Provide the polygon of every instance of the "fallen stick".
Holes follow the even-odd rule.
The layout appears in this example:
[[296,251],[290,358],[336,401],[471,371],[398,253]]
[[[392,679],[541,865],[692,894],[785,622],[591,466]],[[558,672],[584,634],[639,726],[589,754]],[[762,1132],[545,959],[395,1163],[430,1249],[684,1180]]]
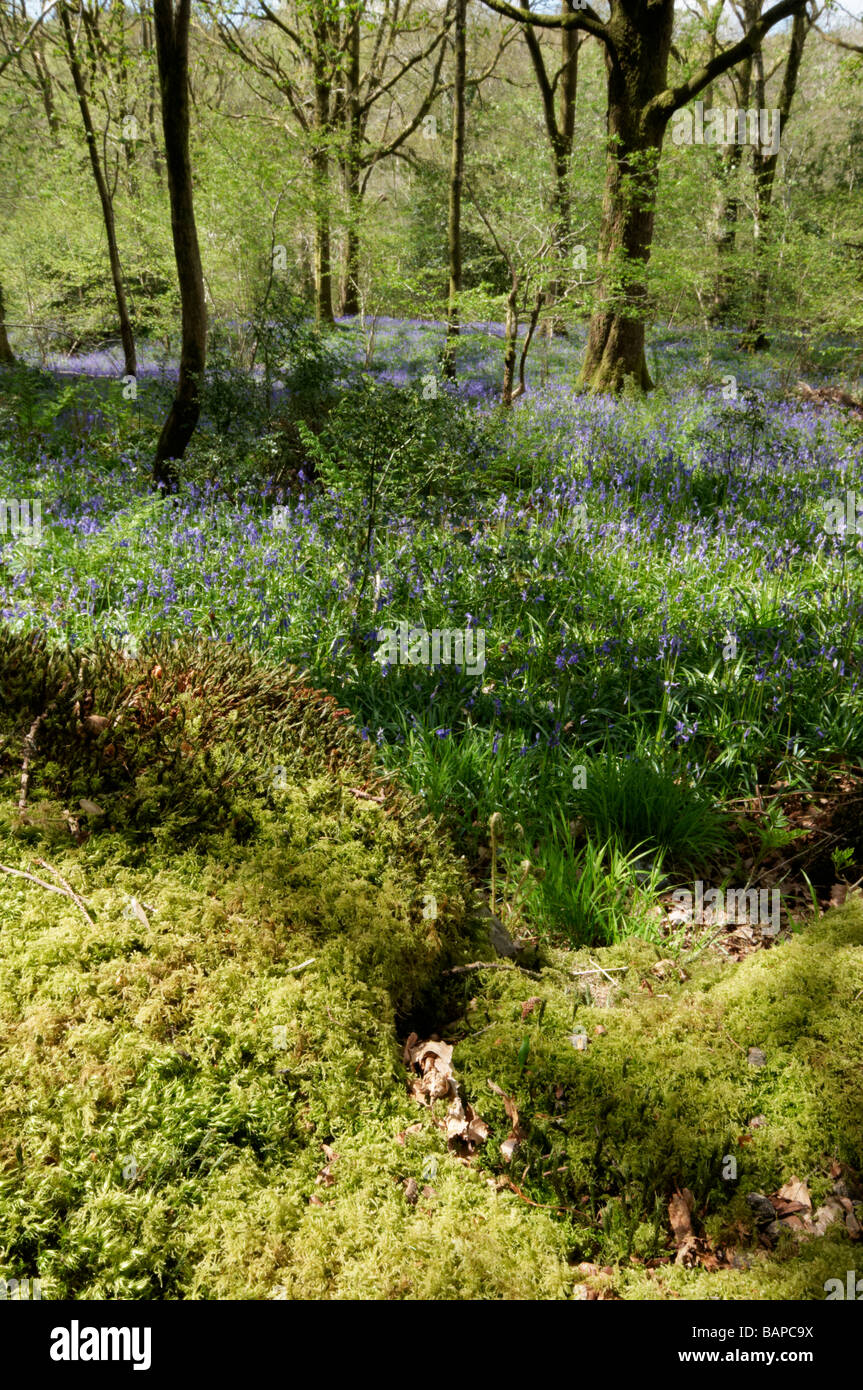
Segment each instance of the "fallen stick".
[[14,869],[10,867],[0,864],[0,872],[32,881],[43,888],[73,901],[79,908],[91,926],[96,926],[83,903],[73,891],[58,887],[43,880],[27,872]]
[[454,975],[483,970],[503,970],[507,971],[515,969],[519,970],[538,980],[542,978],[540,973],[514,963],[504,962],[474,962],[474,963],[457,966],[443,972],[443,975]]
[[68,896],[64,890],[46,882],[31,874],[24,871],[17,870],[7,866],[0,864],[0,871],[7,873],[7,874],[27,879],[50,891],[58,894],[62,896]]
[[54,875],[65,890],[67,894],[76,904],[80,909],[88,921],[90,925],[95,927],[95,923],[91,917],[83,900],[75,891],[60,873],[44,860],[37,858],[35,862],[42,867]]
[[18,804],[18,814],[23,815],[26,805],[29,780],[30,754],[35,751],[35,736],[44,718],[44,712],[36,718],[24,739],[24,753],[21,772],[20,790]]
[[611,974],[592,960],[592,958],[588,958],[591,960],[591,964],[613,984],[618,984],[613,979]]

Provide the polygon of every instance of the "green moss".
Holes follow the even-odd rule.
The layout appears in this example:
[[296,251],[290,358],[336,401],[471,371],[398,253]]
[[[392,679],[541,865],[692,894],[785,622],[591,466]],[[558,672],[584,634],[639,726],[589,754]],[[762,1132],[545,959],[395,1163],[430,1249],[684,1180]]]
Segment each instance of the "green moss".
[[[652,973],[658,950],[638,940],[593,955],[606,967],[629,966],[610,1007],[584,1001],[571,971],[591,968],[586,954],[549,953],[538,982],[514,970],[444,977],[452,962],[489,958],[462,865],[448,842],[399,789],[375,777],[366,749],[333,708],[289,673],[261,673],[233,653],[171,650],[130,671],[107,653],[89,664],[0,644],[0,683],[9,697],[0,719],[0,849],[1,862],[54,882],[44,859],[85,898],[92,924],[71,900],[18,877],[0,876],[4,923],[0,938],[0,1274],[41,1277],[44,1297],[235,1298],[555,1298],[570,1296],[584,1258],[614,1267],[606,1281],[621,1297],[823,1297],[823,1280],[854,1266],[845,1238],[834,1231],[797,1249],[759,1250],[745,1193],[772,1191],[795,1172],[819,1199],[829,1188],[831,1161],[861,1168],[859,995],[863,987],[863,912],[853,902],[790,942],[730,967],[700,960],[687,980]],[[447,1151],[443,1131],[407,1094],[399,1040],[418,1016],[445,1024],[463,1091],[494,1129],[469,1166]],[[693,1190],[700,1229],[743,1252],[751,1267],[713,1273],[632,1263],[668,1254],[667,1200],[677,1185]],[[110,711],[158,680],[160,719],[111,733],[113,753],[78,734],[71,696]],[[105,811],[79,846],[61,826],[78,788]],[[36,740],[25,821],[17,815],[22,737],[54,699]],[[489,1079],[516,1098],[525,1137],[509,1169],[498,1151],[511,1125]],[[259,774],[275,762],[286,769],[278,790]],[[141,789],[160,786],[161,823]],[[588,1049],[575,1051],[572,1026],[588,1030]],[[738,1161],[734,1182],[721,1176],[727,1154]],[[522,1017],[523,1001],[538,994],[546,1004]],[[765,1066],[749,1066],[748,1047],[763,1048]],[[406,1201],[407,1179],[417,1181],[418,1202]]]

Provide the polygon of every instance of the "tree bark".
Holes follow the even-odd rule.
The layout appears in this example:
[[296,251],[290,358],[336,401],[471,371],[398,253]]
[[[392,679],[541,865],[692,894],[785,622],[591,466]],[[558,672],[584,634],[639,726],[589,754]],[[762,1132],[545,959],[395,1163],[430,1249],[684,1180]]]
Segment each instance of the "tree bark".
[[[777,150],[765,150],[760,143],[753,146],[754,206],[755,275],[754,284],[755,313],[748,327],[752,343],[766,343],[765,328],[767,313],[770,244],[769,225],[774,185],[779,153],[777,140]],[[794,16],[778,104],[780,132],[786,128],[796,90],[803,51],[810,26],[810,19],[804,10]],[[759,110],[765,107],[766,97],[762,58],[760,53],[756,57],[755,101]],[[760,0],[750,0],[755,14],[760,13]]]
[[[719,158],[718,171],[719,186],[714,211],[712,242],[716,255],[718,266],[708,297],[707,318],[711,324],[722,324],[733,313],[736,287],[733,263],[741,203],[736,184],[742,160],[742,145],[736,142],[726,147]],[[736,79],[732,78],[737,109],[748,109],[751,87],[753,62],[750,57],[741,64]]]
[[731,263],[735,249],[740,207],[740,200],[735,188],[735,182],[740,168],[742,147],[733,143],[724,151],[719,168],[719,188],[714,211],[714,225],[712,240],[717,256],[718,268],[709,294],[708,317],[711,324],[720,324],[726,321],[733,310],[735,291],[735,278]]
[[159,439],[154,462],[154,479],[159,486],[173,488],[178,480],[173,462],[182,457],[197,424],[200,412],[200,394],[206,358],[207,319],[203,275],[194,211],[192,171],[189,150],[189,32],[191,0],[153,0],[153,8],[165,151],[165,161],[171,210],[173,241],[182,307],[182,343],[177,390]]
[[645,323],[648,299],[643,277],[650,257],[660,154],[666,121],[646,113],[648,104],[666,90],[675,0],[658,0],[653,5],[614,5],[608,23],[610,42],[606,47],[608,94],[606,172],[598,253],[599,306],[592,316],[579,384],[593,392],[620,392],[628,382],[643,391],[652,387],[645,356]]
[[77,52],[67,4],[60,6],[60,17],[64,33],[69,66],[78,101],[86,137],[91,166],[101,205],[107,241],[112,280],[119,322],[125,375],[136,375],[136,355],[134,337],[129,314],[122,269],[118,250],[112,198],[100,158],[82,71]]
[[[551,149],[554,175],[555,253],[561,265],[570,249],[572,216],[571,211],[570,173],[574,132],[579,50],[582,41],[574,28],[561,29],[561,66],[558,80],[560,95],[559,114],[555,102],[555,85],[549,77],[541,47],[535,31],[530,25],[525,25],[524,34],[540,92],[547,135]],[[560,279],[554,278],[546,290],[545,302],[547,306],[553,305],[561,293]],[[546,321],[549,333],[566,331],[560,319],[549,316]],[[573,13],[573,0],[561,0],[561,14]]]
[[50,131],[55,140],[59,136],[60,125],[53,94],[53,88],[51,76],[44,55],[43,42],[41,34],[33,41],[32,50],[33,63],[36,73],[43,104]]
[[314,103],[315,117],[312,135],[312,174],[314,194],[315,234],[315,320],[320,325],[333,325],[330,202],[329,175],[330,162],[328,140],[331,123],[331,85],[326,69],[327,61],[321,44],[316,48],[314,66]]
[[511,287],[506,300],[504,368],[501,401],[501,406],[508,407],[512,404],[514,396],[515,371],[519,322],[518,301],[518,292],[519,284],[517,274],[513,268],[511,275]]
[[450,380],[455,380],[455,342],[460,332],[459,301],[462,285],[461,208],[464,164],[466,71],[466,22],[467,0],[456,0],[454,31],[455,64],[453,90],[453,128],[449,190],[448,243],[449,278],[446,338],[442,362],[443,375]]
[[12,366],[15,362],[15,358],[8,339],[5,320],[5,307],[2,286],[0,284],[0,364],[7,366]]
[[361,151],[362,131],[359,95],[360,73],[360,29],[358,13],[352,17],[348,44],[346,126],[347,147],[344,171],[348,219],[345,246],[344,283],[340,313],[346,315],[357,315],[360,311],[360,219],[362,198],[361,185]]
[[147,56],[146,97],[146,120],[151,153],[151,162],[153,170],[161,186],[162,182],[162,162],[157,135],[155,115],[156,95],[156,67],[152,60],[153,50],[153,36],[150,19],[142,13],[141,26],[141,42],[142,52]]
[[628,381],[645,390],[651,385],[644,350],[647,297],[644,277],[651,250],[658,169],[665,128],[671,117],[717,78],[759,51],[766,33],[784,19],[805,10],[805,0],[779,0],[747,27],[741,39],[729,45],[675,86],[666,85],[674,14],[673,0],[610,0],[610,16],[606,22],[588,4],[567,15],[549,15],[501,0],[483,0],[491,10],[529,26],[582,29],[604,44],[608,95],[606,173],[599,246],[599,302],[591,320],[588,343],[579,383],[593,391],[620,391]]

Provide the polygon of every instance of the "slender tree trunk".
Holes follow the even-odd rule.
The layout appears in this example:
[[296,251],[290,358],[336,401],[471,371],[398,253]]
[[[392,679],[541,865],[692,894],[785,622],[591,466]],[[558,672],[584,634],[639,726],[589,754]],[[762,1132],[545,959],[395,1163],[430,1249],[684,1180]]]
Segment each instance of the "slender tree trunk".
[[15,364],[15,358],[8,339],[5,320],[5,307],[2,286],[0,284],[0,365],[4,365],[9,366]]
[[446,338],[442,362],[444,377],[455,380],[455,341],[460,332],[459,301],[462,285],[461,206],[464,166],[466,70],[466,22],[467,0],[456,0],[454,31],[455,63],[453,94],[453,125],[449,193],[448,240],[449,279]]
[[732,311],[735,291],[735,275],[732,267],[740,209],[740,200],[735,188],[741,161],[742,146],[735,143],[728,146],[722,156],[719,171],[719,189],[715,205],[712,238],[718,261],[718,268],[709,294],[708,315],[711,323],[718,324],[725,322]]
[[41,35],[34,42],[32,46],[33,65],[36,72],[43,104],[50,131],[55,140],[59,134],[60,124],[54,100],[52,79],[44,55],[43,43]]
[[648,299],[643,277],[650,257],[659,162],[666,118],[648,119],[644,111],[650,101],[666,90],[674,5],[673,0],[657,0],[651,5],[614,6],[608,26],[612,42],[606,50],[608,97],[606,176],[598,253],[600,301],[591,319],[586,353],[578,383],[593,392],[620,392],[628,382],[645,391],[652,386],[645,359],[645,319]]
[[[719,186],[715,204],[711,239],[717,257],[718,267],[708,297],[708,319],[713,324],[722,324],[734,310],[735,288],[735,274],[733,263],[740,212],[740,198],[736,187],[742,158],[743,145],[735,142],[726,147],[719,158],[718,173]],[[753,62],[750,57],[740,65],[738,82],[735,89],[740,109],[748,109],[751,87]]]
[[327,136],[330,129],[331,85],[325,71],[326,58],[319,51],[315,58],[314,92],[315,108],[312,155],[312,173],[314,193],[315,235],[315,318],[319,325],[333,325],[330,205],[329,172],[330,160]]
[[[766,345],[765,329],[767,314],[770,249],[770,217],[779,150],[777,139],[775,148],[767,149],[758,142],[753,148],[754,204],[753,232],[755,247],[754,314],[748,325],[749,340],[756,346]],[[802,55],[810,25],[807,13],[803,10],[794,16],[778,104],[780,135],[787,125],[796,91]],[[755,101],[759,110],[765,108],[766,98],[762,53],[756,55]],[[758,14],[761,0],[756,0]]]
[[182,342],[177,390],[159,439],[154,462],[154,479],[159,486],[175,487],[176,471],[171,462],[182,457],[196,426],[200,412],[200,394],[206,358],[207,321],[203,274],[194,213],[192,170],[189,151],[189,33],[191,0],[153,0],[155,32],[173,241],[182,307]]
[[155,111],[156,99],[156,67],[151,58],[153,51],[153,34],[150,20],[146,15],[142,15],[141,24],[141,45],[143,53],[148,56],[146,83],[147,90],[146,103],[146,117],[151,153],[151,161],[153,170],[161,186],[162,180],[162,161],[156,127]]
[[[533,28],[527,24],[524,34],[542,100],[544,120],[552,155],[554,175],[555,256],[561,267],[570,249],[571,227],[571,198],[570,183],[571,161],[574,132],[579,49],[581,40],[573,28],[561,29],[561,65],[556,84],[549,78],[541,45]],[[546,306],[552,306],[561,294],[560,276],[556,276],[549,282],[545,298]],[[549,333],[566,331],[559,317],[549,316],[546,322]],[[573,12],[573,0],[561,0],[561,14]],[[556,85],[559,90],[559,114],[556,106]]]
[[347,152],[344,169],[348,219],[345,247],[344,282],[341,311],[345,315],[357,315],[360,311],[359,276],[360,272],[361,156],[362,129],[359,102],[360,62],[360,35],[359,16],[355,15],[351,21],[347,75]]
[[519,321],[518,304],[518,290],[519,286],[517,274],[513,269],[510,289],[506,302],[504,368],[501,401],[502,406],[509,407],[513,402]]
[[81,68],[78,58],[67,5],[60,6],[60,16],[66,44],[68,61],[84,126],[91,166],[101,205],[107,241],[112,280],[117,308],[126,375],[136,375],[136,357],[134,336],[129,315],[122,270],[117,243],[112,198],[101,162]]

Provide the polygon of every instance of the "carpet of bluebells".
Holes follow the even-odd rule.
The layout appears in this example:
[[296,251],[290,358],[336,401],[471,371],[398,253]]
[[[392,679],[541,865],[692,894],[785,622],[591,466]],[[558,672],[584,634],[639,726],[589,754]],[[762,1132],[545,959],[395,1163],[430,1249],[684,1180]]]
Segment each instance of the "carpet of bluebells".
[[[209,469],[189,467],[178,496],[154,496],[147,471],[153,443],[137,403],[125,403],[106,355],[50,364],[78,375],[56,377],[71,403],[27,439],[8,426],[0,438],[0,494],[42,501],[42,544],[1,536],[0,607],[4,623],[85,642],[100,634],[129,644],[155,633],[194,632],[257,646],[273,660],[298,665],[352,709],[365,738],[466,835],[496,809],[527,827],[575,812],[578,769],[600,758],[638,761],[668,771],[719,804],[770,783],[812,786],[825,759],[863,754],[861,537],[826,524],[830,502],[863,490],[863,432],[838,409],[796,402],[780,356],[770,364],[669,332],[654,341],[649,360],[659,389],[646,399],[587,398],[573,389],[580,349],[578,338],[539,343],[530,367],[531,389],[495,429],[494,486],[378,517],[368,561],[357,554],[358,500],[299,478],[279,489],[237,468],[205,431],[195,459],[209,450]],[[441,334],[433,327],[386,322],[340,327],[348,350],[382,380],[413,390],[433,372]],[[375,660],[379,631],[403,621],[427,630],[475,628],[485,633],[485,669],[479,677],[453,667],[386,666]],[[488,325],[464,338],[459,391],[484,416],[495,417],[502,345]],[[102,390],[87,407],[63,382],[89,379]],[[164,394],[171,371],[153,362],[141,372]]]

